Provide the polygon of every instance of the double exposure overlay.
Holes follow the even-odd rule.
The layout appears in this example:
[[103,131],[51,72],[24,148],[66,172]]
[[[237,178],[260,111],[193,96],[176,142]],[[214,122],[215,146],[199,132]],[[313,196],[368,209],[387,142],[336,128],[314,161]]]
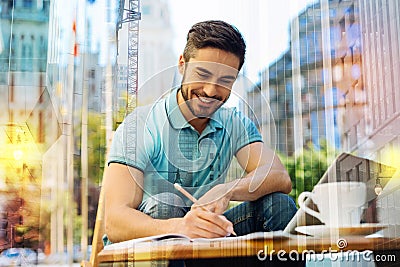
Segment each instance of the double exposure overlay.
[[[176,52],[173,43],[175,27],[172,21],[174,5],[164,0],[0,0],[0,252],[10,248],[28,248],[56,262],[78,261],[89,257],[103,173],[113,134],[126,116],[135,109],[163,98],[166,92],[180,84],[182,78],[176,68],[180,51]],[[368,222],[381,222],[391,225],[389,236],[400,236],[400,170],[400,140],[400,0],[311,0],[287,21],[287,31],[279,33],[288,37],[288,44],[271,60],[266,60],[253,79],[246,71],[252,68],[250,55],[233,86],[231,97],[225,105],[232,106],[252,119],[265,141],[278,155],[287,169],[292,180],[293,190],[289,195],[296,199],[302,191],[311,191],[330,165],[343,152],[355,155],[359,160],[343,163],[339,179],[365,181],[370,189]],[[224,177],[243,176],[244,170],[233,160],[229,168],[223,169]],[[254,26],[252,34],[258,38],[268,38],[267,33]],[[185,173],[180,173],[179,179],[192,178],[190,169]],[[382,163],[376,168],[371,167],[366,158]],[[272,11],[260,8],[258,16],[267,16]],[[244,13],[246,20],[251,21],[251,13]],[[208,153],[216,153],[211,149],[204,149]],[[267,8],[274,9],[272,2]]]

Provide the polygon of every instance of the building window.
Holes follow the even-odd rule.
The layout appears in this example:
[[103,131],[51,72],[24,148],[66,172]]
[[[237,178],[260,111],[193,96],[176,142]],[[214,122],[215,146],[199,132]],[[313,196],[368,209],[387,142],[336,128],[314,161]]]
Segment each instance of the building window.
[[343,33],[344,35],[346,31],[345,26],[345,19],[344,17],[339,21],[339,25],[342,38],[343,37]]
[[14,7],[14,0],[8,0],[8,5],[9,9],[15,8]]
[[15,75],[11,74],[11,79],[9,89],[9,102],[12,103],[14,102],[14,93],[15,95],[14,88],[14,76]]
[[348,10],[349,20],[349,22],[350,26],[354,24],[355,22],[354,6],[354,4],[350,6]]
[[14,60],[15,62],[15,59],[17,51],[16,52],[17,48],[17,44],[16,41],[15,36],[16,35],[12,34],[10,40],[10,46],[11,54],[12,64]]
[[33,4],[33,0],[23,0],[23,7],[28,8],[32,8]]
[[44,71],[46,70],[47,48],[47,43],[44,37],[42,36],[40,36],[38,41],[39,43],[39,52],[39,69],[40,71]]
[[45,132],[44,129],[44,116],[43,111],[39,111],[39,119],[38,136],[38,143],[44,143]]

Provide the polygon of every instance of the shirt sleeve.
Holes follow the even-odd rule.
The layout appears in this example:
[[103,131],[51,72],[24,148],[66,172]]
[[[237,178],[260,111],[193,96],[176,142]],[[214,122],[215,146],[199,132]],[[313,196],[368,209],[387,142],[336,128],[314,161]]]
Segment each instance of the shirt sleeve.
[[256,142],[263,142],[262,137],[254,123],[254,122],[240,112],[238,110],[235,115],[236,119],[234,120],[235,124],[234,126],[235,130],[234,131],[236,136],[235,137],[236,142],[234,143],[235,149],[234,148],[235,154],[240,150],[240,149],[249,144]]
[[108,157],[108,164],[113,163],[119,163],[133,167],[138,169],[144,171],[149,162],[154,149],[154,141],[146,124],[146,120],[143,119],[143,114],[137,109],[126,117],[124,121],[120,124],[115,133],[112,142]]

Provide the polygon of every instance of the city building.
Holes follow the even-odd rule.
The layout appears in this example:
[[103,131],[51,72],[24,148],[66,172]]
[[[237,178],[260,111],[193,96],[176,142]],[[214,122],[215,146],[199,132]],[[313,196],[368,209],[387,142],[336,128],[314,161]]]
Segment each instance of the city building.
[[[366,1],[360,1],[359,12],[349,9],[347,13],[342,14],[343,28],[343,42],[336,48],[340,57],[337,57],[335,67],[342,70],[342,81],[344,92],[343,129],[342,129],[344,149],[357,152],[367,156],[374,154],[378,157],[393,149],[399,149],[399,129],[398,124],[400,108],[400,79],[396,72],[399,67],[400,52],[400,42],[398,37],[400,28],[398,20],[400,4],[396,1],[377,1],[373,3]],[[355,29],[353,22],[355,18],[360,21],[360,29]]]
[[382,233],[388,237],[398,237],[400,233],[399,198],[400,200],[400,172],[398,168],[400,164],[400,78],[397,73],[400,66],[400,41],[399,36],[400,26],[399,22],[400,10],[400,3],[394,0],[386,1],[361,1],[351,1],[352,5],[340,14],[340,19],[335,22],[342,30],[343,41],[335,46],[337,52],[334,67],[340,70],[342,78],[340,82],[344,95],[342,116],[343,126],[341,130],[344,150],[388,165],[398,169],[392,178],[381,171],[370,182],[378,196],[376,205],[378,209],[377,220],[389,226]]
[[[114,74],[106,72],[106,67],[116,62],[107,61],[107,55],[114,55],[112,48],[108,50],[101,46],[102,36],[98,36],[95,27],[99,26],[93,15],[99,16],[101,11],[106,18],[106,13],[115,11],[111,5],[106,9],[93,1],[81,1],[77,2],[40,0],[28,1],[23,0],[7,1],[1,0],[0,5],[0,92],[3,96],[0,100],[0,104],[4,112],[0,112],[0,143],[6,152],[0,158],[0,199],[1,224],[0,235],[0,249],[11,246],[29,246],[33,248],[43,247],[48,244],[50,253],[63,255],[67,243],[70,251],[73,237],[71,230],[77,217],[83,212],[89,214],[88,229],[93,228],[98,197],[96,190],[101,179],[105,158],[105,143],[103,123],[106,112],[105,103],[105,88],[107,83],[112,87]],[[82,210],[81,184],[87,184],[91,196],[86,209]],[[87,155],[90,173],[83,180],[84,172],[81,166],[81,155]],[[113,27],[112,32],[116,31],[112,14],[109,21],[101,22]],[[35,231],[21,231],[27,227]]]
[[[98,188],[101,181],[105,160],[106,136],[105,132],[107,127],[105,120],[112,115],[107,106],[108,101],[113,98],[113,90],[115,82],[116,63],[115,59],[116,9],[117,3],[111,3],[105,6],[95,1],[81,1],[71,2],[67,0],[51,1],[49,16],[49,33],[46,88],[49,96],[49,100],[56,116],[56,125],[59,130],[59,135],[42,155],[43,167],[43,177],[42,190],[45,194],[44,200],[53,200],[49,208],[49,221],[47,239],[51,253],[63,257],[65,249],[72,255],[75,235],[72,228],[76,226],[76,221],[82,220],[82,224],[87,226],[82,228],[80,245],[85,249],[92,239],[88,230],[93,228],[95,220],[98,197]],[[107,31],[99,33],[96,27],[104,27]]]
[[[264,135],[269,137],[269,145],[285,155],[298,155],[310,144],[318,150],[321,140],[326,140],[328,147],[314,156],[316,161],[322,153],[327,153],[329,162],[342,151],[395,168],[399,167],[400,143],[399,113],[400,107],[400,82],[397,72],[400,60],[399,17],[400,3],[396,1],[370,1],[364,0],[334,1],[320,0],[309,6],[291,22],[291,47],[279,58],[260,74],[258,86],[248,93],[249,102],[254,102],[256,116],[262,117],[262,112],[270,112],[260,125]],[[341,180],[360,177],[364,175],[367,186],[375,197],[370,197],[368,201],[377,201],[372,206],[378,207],[375,220],[390,225],[384,234],[391,236],[398,235],[400,228],[399,216],[392,216],[399,209],[395,200],[399,198],[400,186],[398,170],[391,179],[383,168],[373,172],[365,159],[346,167],[346,177],[337,177]],[[300,176],[309,170],[301,169],[297,170]],[[270,110],[262,106],[265,102],[269,104]],[[293,160],[301,162],[302,157]]]
[[8,1],[2,0],[0,4],[0,90],[1,97],[0,102],[2,109],[0,115],[0,144],[4,148],[0,162],[0,179],[2,186],[0,194],[2,199],[0,206],[2,225],[0,240],[0,249],[11,246],[30,246],[36,249],[39,245],[40,214],[41,188],[41,151],[52,139],[55,135],[48,131],[51,120],[48,120],[53,114],[46,101],[47,97],[45,90],[45,74],[47,63],[47,53],[49,6],[50,2],[45,0],[31,1],[20,0]]
[[[323,141],[329,145],[335,149],[340,149],[342,144],[340,131],[341,123],[339,116],[344,93],[337,80],[337,71],[334,67],[335,50],[336,44],[342,42],[342,37],[340,31],[340,25],[336,25],[341,10],[346,10],[352,6],[352,2],[346,1],[329,1],[325,7],[318,1],[310,5],[292,20],[290,27],[290,48],[266,69],[260,73],[260,82],[248,93],[249,101],[256,101],[255,106],[261,107],[261,99],[269,104],[269,117],[262,128],[263,133],[272,147],[287,155],[292,155],[310,144],[318,149]],[[354,26],[353,32],[357,32],[359,28]],[[358,21],[354,21],[352,25],[358,25]]]

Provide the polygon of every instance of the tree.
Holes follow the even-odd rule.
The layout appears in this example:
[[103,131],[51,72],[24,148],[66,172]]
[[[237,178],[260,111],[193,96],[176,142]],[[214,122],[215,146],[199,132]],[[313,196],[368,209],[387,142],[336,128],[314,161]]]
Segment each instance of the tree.
[[[104,123],[105,118],[104,114],[89,112],[87,129],[88,133],[88,180],[88,221],[89,235],[91,236],[95,222],[99,196],[100,187],[102,180],[103,173],[106,156],[106,137]],[[82,222],[81,206],[82,202],[81,195],[81,179],[76,179],[74,191],[75,193],[75,201],[77,209],[77,213],[75,222],[74,229],[79,229]],[[80,155],[78,155],[75,160],[75,167],[76,178],[78,178],[82,177],[81,172],[81,164]],[[80,137],[76,139],[76,145],[79,150],[81,150],[81,145],[80,141],[81,133],[81,128],[79,124],[75,129],[75,136]],[[74,233],[74,240],[80,240],[81,232],[77,230]]]
[[302,152],[294,156],[279,155],[283,163],[287,169],[292,181],[293,189],[290,194],[296,201],[301,192],[306,191],[312,191],[315,184],[317,184],[320,179],[326,171],[328,167],[327,156],[327,146],[326,142],[322,142],[320,148],[321,149],[316,149],[314,145],[310,143],[306,145]]

